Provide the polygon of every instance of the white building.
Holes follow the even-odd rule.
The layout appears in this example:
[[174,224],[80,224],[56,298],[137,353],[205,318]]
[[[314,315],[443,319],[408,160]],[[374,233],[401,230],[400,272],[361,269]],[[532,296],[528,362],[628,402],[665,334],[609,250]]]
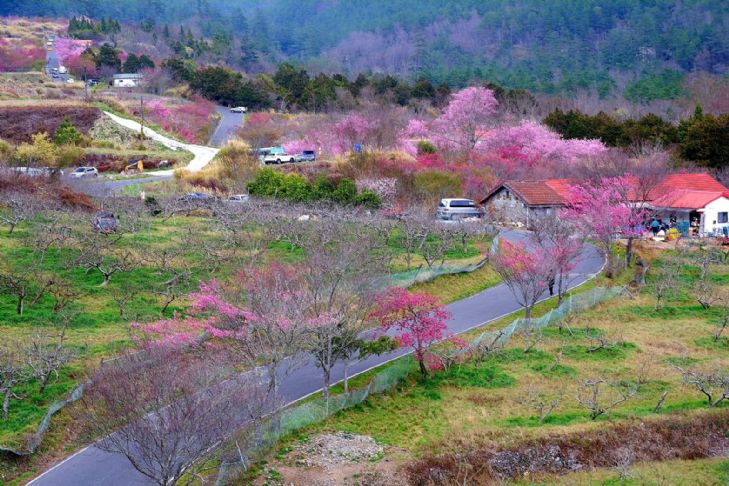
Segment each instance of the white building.
[[655,215],[665,221],[675,221],[681,223],[688,224],[694,234],[703,235],[714,235],[729,234],[729,193],[716,191],[675,190],[652,201],[651,206]]
[[115,74],[113,77],[113,86],[123,88],[133,88],[139,86],[142,80],[142,74],[131,73],[129,74]]

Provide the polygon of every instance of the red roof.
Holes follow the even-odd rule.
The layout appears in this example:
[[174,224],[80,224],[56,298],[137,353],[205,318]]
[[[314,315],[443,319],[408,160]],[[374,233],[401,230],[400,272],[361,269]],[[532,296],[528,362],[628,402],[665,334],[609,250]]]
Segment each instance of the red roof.
[[506,181],[494,187],[483,199],[482,204],[501,188],[505,187],[513,192],[529,206],[561,206],[565,205],[565,198],[569,184],[569,180],[563,179],[546,179],[548,180],[528,181]]
[[710,203],[721,197],[725,197],[729,198],[729,192],[711,191],[702,191],[679,189],[663,195],[655,199],[651,202],[651,206],[658,208],[685,209],[690,209],[694,210],[703,208]]
[[710,192],[729,193],[729,189],[723,185],[708,173],[678,173],[668,175],[649,192],[648,199],[652,201],[677,190],[684,190],[704,192]]
[[[655,207],[685,209],[698,209],[703,207],[723,195],[729,198],[729,189],[723,185],[708,173],[678,173],[667,175],[648,192],[647,200]],[[569,188],[572,183],[571,179],[546,179],[533,181],[505,181],[493,188],[481,202],[484,203],[501,188],[505,187],[511,190],[529,206],[565,206]],[[635,195],[630,196],[634,200],[642,197]],[[637,181],[632,182],[637,185]]]

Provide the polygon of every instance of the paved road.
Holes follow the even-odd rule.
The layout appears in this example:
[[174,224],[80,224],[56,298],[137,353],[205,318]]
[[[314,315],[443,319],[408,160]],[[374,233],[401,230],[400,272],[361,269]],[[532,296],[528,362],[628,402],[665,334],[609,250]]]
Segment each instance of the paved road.
[[61,65],[60,60],[54,46],[51,49],[47,51],[46,69],[46,73],[50,76],[53,81],[65,83],[68,79],[68,74],[61,74],[59,73],[57,78],[53,78],[51,71],[53,69],[59,69]]
[[229,108],[217,105],[216,108],[221,117],[217,127],[211,138],[210,143],[213,147],[223,147],[242,125],[245,119],[245,115],[241,113],[232,113]]
[[[152,482],[137,472],[123,456],[102,451],[93,445],[78,452],[29,483],[35,486],[123,486],[150,485]],[[473,296],[456,302],[447,307],[452,316],[448,323],[449,330],[454,333],[461,333],[502,317],[520,309],[509,289],[502,284],[483,291]],[[298,366],[281,384],[282,397],[288,402],[303,398],[321,389],[321,372],[310,360]],[[571,289],[591,278],[602,269],[603,258],[593,246],[587,246],[583,252],[580,260],[571,276]],[[360,373],[407,353],[401,350],[387,355],[375,356],[351,366],[349,370],[350,376]],[[525,234],[521,232],[508,232],[501,234],[511,240],[523,239]],[[333,371],[332,382],[340,381],[343,377],[343,367],[339,366]]]

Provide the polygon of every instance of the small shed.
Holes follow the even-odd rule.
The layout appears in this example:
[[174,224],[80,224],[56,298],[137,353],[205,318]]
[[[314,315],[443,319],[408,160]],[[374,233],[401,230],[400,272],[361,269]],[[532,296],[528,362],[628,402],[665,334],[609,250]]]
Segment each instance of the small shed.
[[489,218],[493,221],[499,221],[505,223],[528,227],[536,219],[556,214],[566,205],[566,193],[569,186],[569,181],[565,179],[548,179],[532,181],[504,181],[493,188],[481,201]]

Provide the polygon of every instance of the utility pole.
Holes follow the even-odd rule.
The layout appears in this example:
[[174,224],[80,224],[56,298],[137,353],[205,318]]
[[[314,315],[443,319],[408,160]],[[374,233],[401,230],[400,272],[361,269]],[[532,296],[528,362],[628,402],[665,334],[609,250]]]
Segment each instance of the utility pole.
[[144,111],[143,98],[143,94],[140,94],[140,115],[141,119],[140,136],[141,139],[144,139]]
[[88,100],[88,86],[87,73],[87,69],[85,65],[83,68],[84,92],[85,90],[85,100]]

